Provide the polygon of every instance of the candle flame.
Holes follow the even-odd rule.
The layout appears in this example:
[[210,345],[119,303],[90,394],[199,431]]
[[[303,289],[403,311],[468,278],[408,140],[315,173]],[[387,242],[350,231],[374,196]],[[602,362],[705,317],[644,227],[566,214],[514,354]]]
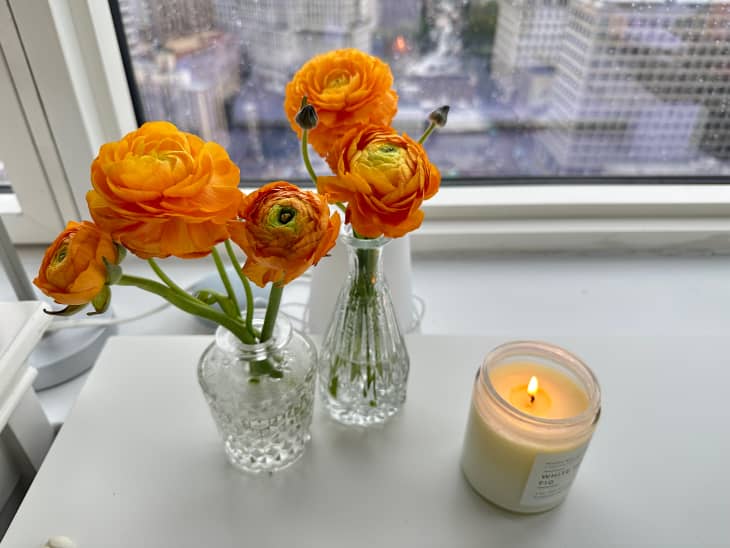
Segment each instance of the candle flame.
[[536,376],[532,376],[528,384],[527,391],[530,396],[534,396],[538,391],[538,380]]

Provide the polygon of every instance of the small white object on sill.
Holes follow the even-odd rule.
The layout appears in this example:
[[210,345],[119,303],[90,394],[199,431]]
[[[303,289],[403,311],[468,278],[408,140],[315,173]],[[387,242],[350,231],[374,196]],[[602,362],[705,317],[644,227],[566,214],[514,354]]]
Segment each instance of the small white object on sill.
[[49,538],[42,548],[76,548],[76,544],[69,538],[65,536],[54,536]]

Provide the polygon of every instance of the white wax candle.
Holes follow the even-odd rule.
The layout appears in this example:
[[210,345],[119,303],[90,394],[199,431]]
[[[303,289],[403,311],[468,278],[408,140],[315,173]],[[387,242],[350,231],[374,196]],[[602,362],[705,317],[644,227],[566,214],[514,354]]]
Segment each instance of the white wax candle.
[[[462,459],[462,467],[466,477],[476,491],[495,504],[512,511],[528,513],[544,511],[557,505],[563,500],[575,475],[593,431],[598,409],[598,386],[583,388],[571,371],[525,359],[514,360],[508,356],[497,360],[486,360],[475,383],[465,437]],[[536,378],[539,387],[530,392],[527,387],[532,377]],[[514,343],[524,345],[545,343]],[[504,354],[504,346],[497,350]]]

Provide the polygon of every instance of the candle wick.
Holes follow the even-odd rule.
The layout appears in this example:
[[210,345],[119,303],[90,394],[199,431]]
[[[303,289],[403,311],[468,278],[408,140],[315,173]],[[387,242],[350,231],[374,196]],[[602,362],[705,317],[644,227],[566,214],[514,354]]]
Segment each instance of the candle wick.
[[530,403],[534,403],[535,399],[535,396],[531,394],[530,397]]

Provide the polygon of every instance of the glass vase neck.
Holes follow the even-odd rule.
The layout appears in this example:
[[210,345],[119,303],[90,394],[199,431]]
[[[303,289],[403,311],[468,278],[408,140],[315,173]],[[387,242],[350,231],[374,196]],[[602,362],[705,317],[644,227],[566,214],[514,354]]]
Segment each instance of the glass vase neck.
[[[279,314],[276,320],[271,338],[266,341],[253,344],[247,344],[243,342],[230,331],[222,326],[218,326],[215,333],[215,339],[216,345],[224,351],[250,357],[260,356],[282,348],[288,343],[292,336],[292,325],[288,318],[283,314]],[[255,330],[260,333],[263,326],[266,310],[262,308],[255,309],[252,323]]]
[[351,226],[346,225],[343,230],[341,237],[342,242],[346,244],[349,248],[360,249],[380,249],[392,239],[382,236],[375,238],[365,238],[356,236]]

